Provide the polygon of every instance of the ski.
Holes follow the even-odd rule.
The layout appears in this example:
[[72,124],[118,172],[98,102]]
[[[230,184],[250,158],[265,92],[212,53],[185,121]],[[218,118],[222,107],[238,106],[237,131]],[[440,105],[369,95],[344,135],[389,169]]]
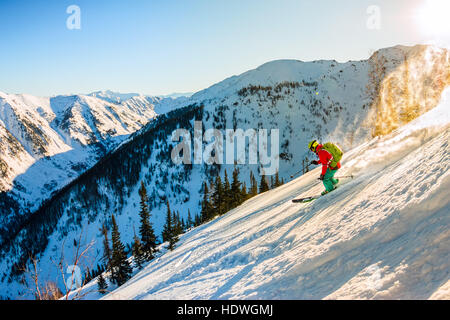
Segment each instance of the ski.
[[295,203],[306,203],[311,202],[317,199],[322,196],[318,195],[320,196],[306,197],[307,198],[293,199],[292,202]]
[[[293,203],[308,203],[318,199],[319,198],[328,194],[327,192],[327,194],[323,195],[312,196],[303,198],[295,199],[292,200]],[[348,179],[348,178],[352,179],[355,177],[352,175],[346,175],[348,176],[344,176],[334,177],[337,179]],[[330,192],[329,193],[330,193],[338,188],[342,183],[338,183],[340,184],[335,185],[335,189]]]
[[319,198],[325,196],[334,191],[339,188],[337,187],[339,186],[335,186],[335,189],[323,195],[312,196],[304,198],[294,199],[291,201],[294,203],[306,203],[311,202],[318,199]]

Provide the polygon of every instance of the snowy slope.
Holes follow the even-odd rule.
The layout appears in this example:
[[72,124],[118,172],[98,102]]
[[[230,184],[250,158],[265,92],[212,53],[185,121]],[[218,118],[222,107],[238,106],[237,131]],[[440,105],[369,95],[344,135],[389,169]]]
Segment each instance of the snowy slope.
[[[355,174],[355,181],[348,181],[332,194],[308,204],[292,204],[291,199],[318,194],[323,188],[317,180],[319,168],[287,184],[251,199],[238,208],[207,224],[196,228],[182,236],[178,247],[172,252],[168,252],[150,263],[123,286],[107,295],[104,299],[425,299],[430,298],[449,299],[450,241],[450,173],[450,90],[447,90],[439,106],[407,125],[385,137],[375,139],[356,148],[346,154],[339,175]],[[93,294],[85,298],[99,298],[98,294]],[[93,282],[85,288],[92,288]]]

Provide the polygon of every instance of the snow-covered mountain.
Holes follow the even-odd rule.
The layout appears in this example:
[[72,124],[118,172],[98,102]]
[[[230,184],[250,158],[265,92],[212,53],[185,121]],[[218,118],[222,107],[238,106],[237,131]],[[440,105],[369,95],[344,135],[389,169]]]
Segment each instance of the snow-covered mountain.
[[292,199],[320,194],[323,187],[317,180],[320,167],[278,188],[256,196],[225,215],[183,234],[176,250],[164,254],[152,261],[124,285],[104,296],[98,294],[95,280],[84,287],[87,299],[283,299],[450,299],[450,197],[450,90],[447,90],[439,106],[410,123],[385,136],[376,138],[349,151],[344,157],[339,175],[354,174],[354,180],[342,180],[342,186],[332,193],[307,204],[292,204]]
[[[279,175],[287,181],[292,174],[302,169],[302,161],[309,157],[307,143],[311,138],[336,141],[346,152],[370,141],[376,136],[387,135],[436,106],[445,87],[450,84],[450,60],[448,51],[428,46],[405,47],[399,46],[377,51],[369,60],[340,63],[333,61],[304,62],[293,60],[273,61],[240,75],[225,80],[188,98],[164,99],[155,106],[155,111],[160,108],[166,112],[123,141],[117,148],[58,192],[30,216],[19,233],[9,238],[2,248],[0,271],[0,296],[17,296],[21,291],[20,280],[23,275],[21,269],[31,254],[39,258],[41,267],[53,280],[58,272],[52,263],[58,257],[72,258],[76,246],[73,240],[82,237],[86,243],[93,243],[88,259],[93,266],[99,263],[102,249],[100,226],[105,222],[109,227],[111,214],[115,213],[124,243],[132,243],[134,229],[139,225],[139,205],[138,189],[142,181],[146,185],[150,199],[149,204],[156,233],[160,235],[165,216],[165,202],[169,201],[172,209],[185,218],[189,209],[192,215],[199,214],[202,184],[219,174],[223,177],[226,169],[230,177],[234,165],[209,165],[203,164],[179,165],[172,162],[171,152],[176,143],[171,141],[171,134],[176,129],[184,128],[194,136],[194,120],[202,121],[203,130],[214,128],[220,131],[227,129],[279,129],[279,153],[274,155],[279,162]],[[249,186],[250,171],[258,177],[261,165],[238,165],[241,180]]]
[[137,93],[121,93],[115,92],[108,90],[98,91],[88,94],[88,96],[92,96],[113,103],[118,104],[128,102],[136,103],[139,100],[144,103],[150,103],[154,106],[154,110],[156,114],[161,114],[166,113],[184,105],[194,93],[176,93],[165,95],[156,96],[148,95],[141,95]]
[[176,92],[177,93],[173,93],[165,95],[162,95],[159,97],[164,98],[170,98],[174,99],[182,97],[186,97],[188,98],[190,97],[195,93],[193,92],[180,93]]
[[88,94],[88,96],[92,96],[112,103],[120,103],[127,100],[137,96],[141,95],[137,93],[124,93],[114,92],[110,90],[102,90],[104,91],[99,91],[93,92]]
[[14,234],[14,230],[27,218],[29,212],[36,210],[43,200],[47,199],[52,193],[65,185],[94,164],[103,156],[132,133],[139,129],[155,116],[154,106],[159,100],[151,97],[133,96],[117,103],[113,103],[95,97],[79,95],[44,98],[23,94],[7,94],[0,92],[0,168],[1,172],[0,183],[1,198],[0,207],[1,243],[6,235]]

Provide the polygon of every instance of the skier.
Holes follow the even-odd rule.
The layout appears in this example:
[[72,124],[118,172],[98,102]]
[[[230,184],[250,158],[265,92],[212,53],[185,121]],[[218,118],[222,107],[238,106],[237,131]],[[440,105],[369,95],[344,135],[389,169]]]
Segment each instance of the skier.
[[339,180],[333,177],[341,166],[339,161],[341,160],[343,153],[342,151],[336,144],[329,142],[322,145],[317,140],[313,140],[308,144],[308,148],[318,156],[320,160],[315,160],[310,163],[315,165],[322,164],[322,172],[319,179],[322,180],[326,190],[321,193],[324,195],[336,189],[336,185],[338,184]]

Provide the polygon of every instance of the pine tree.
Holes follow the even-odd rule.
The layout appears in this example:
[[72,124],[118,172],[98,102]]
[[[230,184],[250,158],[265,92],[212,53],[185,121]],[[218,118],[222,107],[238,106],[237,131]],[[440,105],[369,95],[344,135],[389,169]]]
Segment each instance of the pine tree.
[[190,214],[190,209],[188,209],[188,213],[186,225],[186,229],[187,229],[191,228],[194,224],[193,220],[192,219],[191,212]]
[[103,235],[103,255],[102,259],[106,265],[106,269],[110,271],[111,271],[111,262],[112,254],[111,249],[109,244],[108,231],[105,224],[104,222],[100,230]]
[[233,199],[234,197],[232,193],[230,184],[228,178],[227,172],[225,169],[223,188],[223,207],[224,213],[227,212],[233,208],[234,208],[233,203]]
[[178,210],[175,214],[174,212],[174,233],[175,235],[179,235],[183,233],[184,231],[183,223],[179,213]]
[[250,172],[250,183],[251,183],[249,195],[251,197],[256,196],[258,193],[258,187],[256,179],[253,174],[254,173]]
[[231,202],[233,209],[241,204],[243,200],[242,195],[241,183],[239,180],[239,171],[236,166],[233,171],[232,178],[231,190],[232,198]]
[[92,276],[91,271],[89,267],[87,267],[87,272],[86,270],[84,278],[86,283],[90,281],[91,279],[92,281]]
[[167,199],[166,204],[167,208],[166,215],[166,219],[165,223],[163,227],[162,236],[163,242],[168,242],[170,238],[173,227],[172,215],[171,213],[170,206]]
[[222,182],[220,176],[221,175],[217,175],[214,185],[214,190],[212,195],[214,212],[215,214],[220,215],[224,214],[225,212],[224,192]]
[[282,185],[282,184],[279,178],[279,174],[277,170],[275,177],[274,187],[276,188]]
[[196,227],[202,224],[202,215],[200,214],[198,214],[195,216],[194,225]]
[[98,290],[101,294],[105,294],[108,287],[107,283],[104,277],[103,278],[103,273],[99,273],[101,274],[98,276],[97,286],[98,284]]
[[188,228],[187,229],[187,224],[183,216],[181,219],[182,233],[184,233]]
[[111,261],[112,273],[112,278],[113,282],[120,286],[126,282],[131,276],[132,270],[125,251],[125,247],[120,239],[120,235],[119,231],[114,215],[112,215],[112,236],[111,234],[112,242],[112,257]]
[[247,183],[243,182],[241,192],[241,196],[242,202],[246,201],[249,197],[248,192],[247,194],[247,189],[246,184]]
[[132,252],[134,259],[134,261],[136,268],[140,269],[142,268],[143,264],[147,259],[146,260],[146,255],[140,240],[139,239],[135,234],[132,248]]
[[210,200],[209,190],[206,182],[204,182],[203,191],[203,199],[201,205],[201,214],[200,212],[201,218],[201,222],[205,222],[210,220],[212,218],[213,210]]
[[206,182],[204,182],[202,188],[203,194],[201,202],[200,211],[199,216],[200,214],[201,220],[202,222],[206,222],[208,219],[207,205],[208,203],[209,198],[208,193],[209,195],[209,190]]
[[267,182],[266,176],[262,174],[259,188],[259,193],[261,193],[265,192],[269,190],[269,186]]
[[144,252],[145,257],[147,261],[151,260],[156,249],[157,242],[155,234],[152,226],[150,222],[150,213],[147,205],[148,201],[147,192],[143,182],[141,182],[141,188],[139,189],[140,201],[140,223],[141,221],[140,230],[142,248]]
[[168,200],[166,203],[167,207],[166,223],[165,224],[163,228],[162,237],[164,242],[169,242],[169,244],[168,249],[172,251],[174,248],[175,243],[178,241],[178,236],[176,233],[176,224],[174,220],[175,220],[172,214],[170,208]]

